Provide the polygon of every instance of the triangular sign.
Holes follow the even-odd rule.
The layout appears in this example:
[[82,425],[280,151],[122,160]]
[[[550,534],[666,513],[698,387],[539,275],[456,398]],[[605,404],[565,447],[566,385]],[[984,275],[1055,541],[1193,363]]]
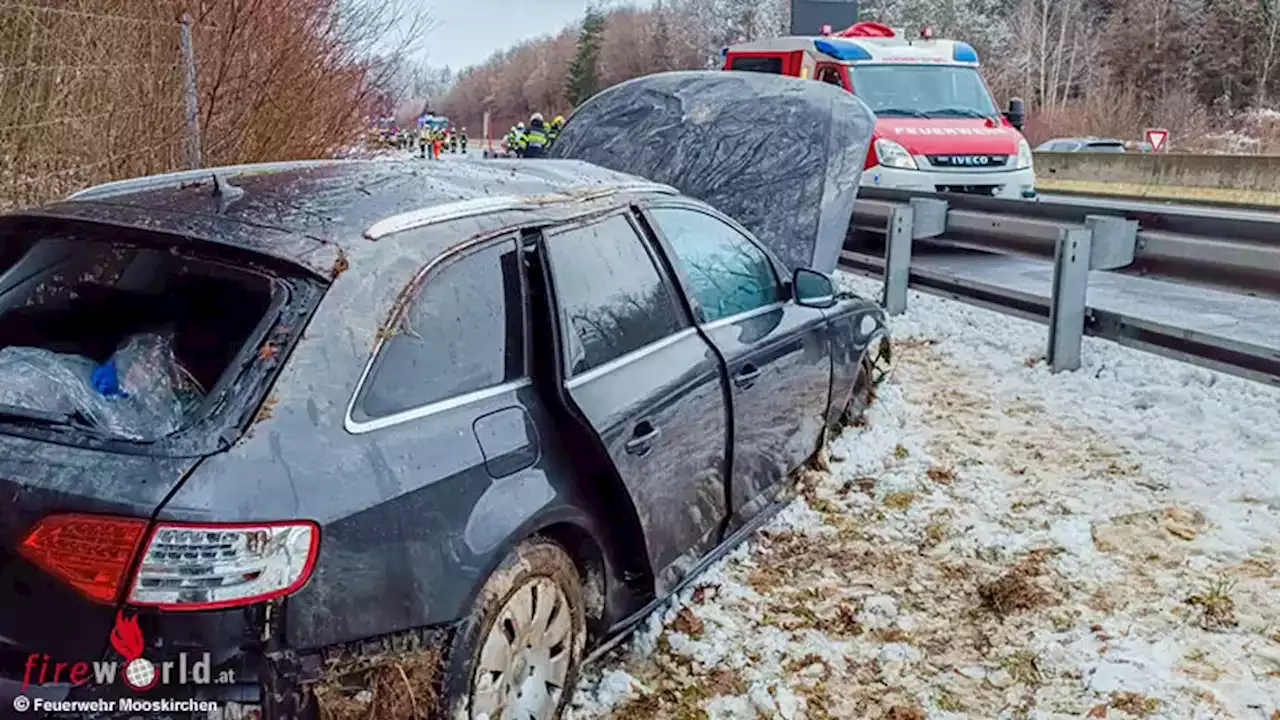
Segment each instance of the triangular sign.
[[1167,141],[1169,133],[1166,129],[1147,129],[1145,132],[1146,141],[1154,152],[1159,152],[1163,147]]

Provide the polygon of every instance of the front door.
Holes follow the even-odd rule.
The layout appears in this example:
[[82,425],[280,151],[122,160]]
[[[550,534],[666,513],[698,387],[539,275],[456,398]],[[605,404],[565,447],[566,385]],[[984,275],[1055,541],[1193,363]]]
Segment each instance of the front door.
[[718,533],[727,515],[726,490],[729,414],[725,400],[724,379],[716,352],[694,327],[677,299],[676,289],[628,211],[545,233],[545,246],[560,324],[566,394],[600,439],[636,507],[660,596],[670,591],[718,540]]
[[778,275],[778,265],[749,235],[717,216],[700,209],[673,205],[649,208],[648,215],[656,225],[695,305],[700,329],[722,355],[730,381],[734,427],[730,490],[732,527],[739,526],[771,502],[784,479],[815,453],[823,436],[831,382],[832,358],[826,318],[821,310],[799,306],[791,300],[789,288]]

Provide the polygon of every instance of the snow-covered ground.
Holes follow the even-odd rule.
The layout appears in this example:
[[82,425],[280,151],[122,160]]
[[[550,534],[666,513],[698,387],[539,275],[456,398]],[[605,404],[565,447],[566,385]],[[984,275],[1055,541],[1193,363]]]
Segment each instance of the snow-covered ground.
[[[717,565],[639,633],[631,645],[587,672],[571,710],[571,718],[1051,718],[1280,718],[1280,390],[1087,338],[1084,370],[1053,376],[1043,362],[1045,327],[912,291],[909,313],[894,322],[896,368],[866,419],[831,444],[831,472],[807,471],[799,480],[801,494],[759,537]],[[869,297],[878,293],[879,282],[845,275],[840,282]]]

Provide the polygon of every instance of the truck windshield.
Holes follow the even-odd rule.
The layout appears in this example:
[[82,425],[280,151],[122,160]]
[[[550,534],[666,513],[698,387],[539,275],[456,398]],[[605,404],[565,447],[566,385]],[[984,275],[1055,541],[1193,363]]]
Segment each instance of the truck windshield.
[[1000,113],[991,97],[976,68],[949,65],[854,65],[850,68],[854,92],[879,116],[938,117],[998,117]]

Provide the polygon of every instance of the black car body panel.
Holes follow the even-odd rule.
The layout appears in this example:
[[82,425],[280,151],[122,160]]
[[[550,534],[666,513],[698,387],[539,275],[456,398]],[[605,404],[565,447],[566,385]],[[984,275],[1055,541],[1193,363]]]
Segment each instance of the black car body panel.
[[[289,295],[275,333],[266,335],[248,418],[229,444],[212,437],[180,458],[54,445],[35,430],[0,435],[0,653],[0,703],[13,693],[14,663],[34,651],[87,661],[103,655],[115,607],[90,604],[14,555],[13,548],[38,517],[53,511],[95,512],[171,522],[314,521],[320,530],[318,557],[307,583],[284,599],[218,610],[138,613],[152,660],[184,652],[209,652],[217,668],[235,670],[237,683],[200,691],[252,703],[324,673],[323,652],[426,628],[443,634],[467,616],[485,580],[517,542],[539,533],[571,547],[590,588],[593,638],[599,642],[686,579],[689,571],[779,495],[785,478],[816,451],[852,391],[862,353],[884,318],[872,303],[847,297],[828,309],[801,307],[790,298],[789,274],[776,256],[760,248],[779,296],[760,309],[708,322],[652,208],[668,206],[705,213],[738,234],[742,228],[703,204],[632,178],[577,162],[502,163],[457,161],[423,169],[394,163],[340,163],[233,177],[244,194],[230,201],[208,197],[209,184],[130,191],[119,187],[26,214],[33,219],[93,222],[172,235],[176,243],[207,247],[282,277]],[[450,268],[487,253],[500,258],[505,376],[484,388],[382,413],[366,403],[399,336],[414,337],[418,296],[432,291]],[[654,335],[619,357],[578,369],[566,335],[575,328],[556,260],[557,237],[613,219],[658,279],[641,297],[622,298],[610,318],[626,333]],[[379,235],[370,226],[426,207],[434,212]],[[63,613],[75,630],[42,626],[46,612]],[[466,205],[511,193],[517,202]]]

